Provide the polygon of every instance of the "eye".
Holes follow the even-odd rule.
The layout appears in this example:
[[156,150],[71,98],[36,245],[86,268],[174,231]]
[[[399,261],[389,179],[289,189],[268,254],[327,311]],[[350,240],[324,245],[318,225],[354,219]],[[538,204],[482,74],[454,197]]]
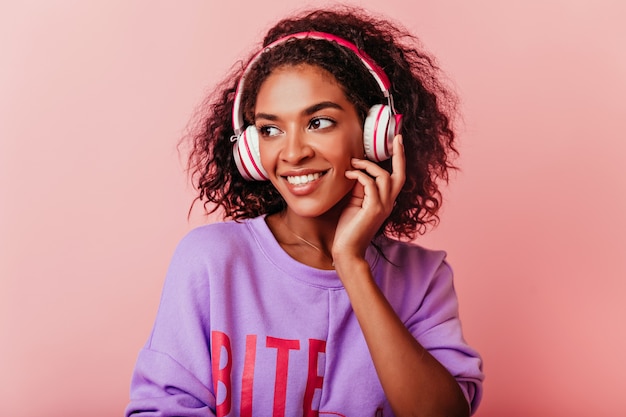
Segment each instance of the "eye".
[[323,117],[319,117],[311,120],[309,124],[309,129],[315,130],[328,128],[333,126],[335,125],[335,121],[331,119]]
[[257,129],[260,135],[264,137],[271,137],[276,136],[282,133],[280,129],[275,126],[269,125],[262,125],[264,126],[257,127]]

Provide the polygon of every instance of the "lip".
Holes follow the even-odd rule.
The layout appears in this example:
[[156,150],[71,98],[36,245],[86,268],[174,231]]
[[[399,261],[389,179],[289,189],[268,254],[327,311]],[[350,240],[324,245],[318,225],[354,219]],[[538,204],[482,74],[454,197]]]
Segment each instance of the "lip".
[[[321,180],[325,177],[329,170],[312,170],[308,169],[306,170],[302,170],[285,172],[280,175],[281,179],[292,194],[299,196],[303,196],[312,193],[318,188],[321,183]],[[292,177],[291,183],[287,178]],[[306,179],[302,178],[304,177],[309,177]],[[312,176],[317,177],[312,179]],[[299,181],[304,181],[300,183]]]

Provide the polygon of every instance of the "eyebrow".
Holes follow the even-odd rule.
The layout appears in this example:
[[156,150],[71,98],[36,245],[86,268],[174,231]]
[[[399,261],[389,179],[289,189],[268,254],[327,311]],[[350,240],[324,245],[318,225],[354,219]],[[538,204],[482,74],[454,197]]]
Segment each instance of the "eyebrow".
[[[344,110],[342,106],[334,102],[330,101],[322,101],[324,102],[317,103],[303,110],[301,114],[308,116],[313,114],[319,111],[329,108],[341,110]],[[263,119],[267,120],[274,121],[278,120],[278,116],[272,114],[264,113],[260,112],[255,114],[255,119]]]
[[337,109],[339,110],[343,110],[343,107],[338,104],[334,102],[328,101],[325,101],[318,103],[307,108],[303,111],[303,114],[308,115],[310,115],[322,110],[329,108]]

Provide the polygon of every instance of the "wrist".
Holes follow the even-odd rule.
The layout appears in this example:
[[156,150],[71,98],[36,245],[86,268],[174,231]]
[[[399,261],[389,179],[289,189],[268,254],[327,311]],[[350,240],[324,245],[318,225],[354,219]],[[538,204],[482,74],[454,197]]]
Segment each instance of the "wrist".
[[334,266],[337,273],[345,286],[352,280],[361,280],[367,277],[371,277],[371,270],[369,265],[364,257],[352,256],[339,256],[334,259]]

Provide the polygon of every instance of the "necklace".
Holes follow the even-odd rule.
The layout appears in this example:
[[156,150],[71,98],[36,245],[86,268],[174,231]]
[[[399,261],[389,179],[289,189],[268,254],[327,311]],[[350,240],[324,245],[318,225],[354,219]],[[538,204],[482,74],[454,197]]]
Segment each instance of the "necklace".
[[283,223],[286,229],[295,237],[299,240],[311,247],[320,253],[325,257],[331,261],[331,266],[335,267],[334,266],[334,260],[324,251],[319,247],[301,236],[296,233],[288,226],[286,221],[283,218]]

